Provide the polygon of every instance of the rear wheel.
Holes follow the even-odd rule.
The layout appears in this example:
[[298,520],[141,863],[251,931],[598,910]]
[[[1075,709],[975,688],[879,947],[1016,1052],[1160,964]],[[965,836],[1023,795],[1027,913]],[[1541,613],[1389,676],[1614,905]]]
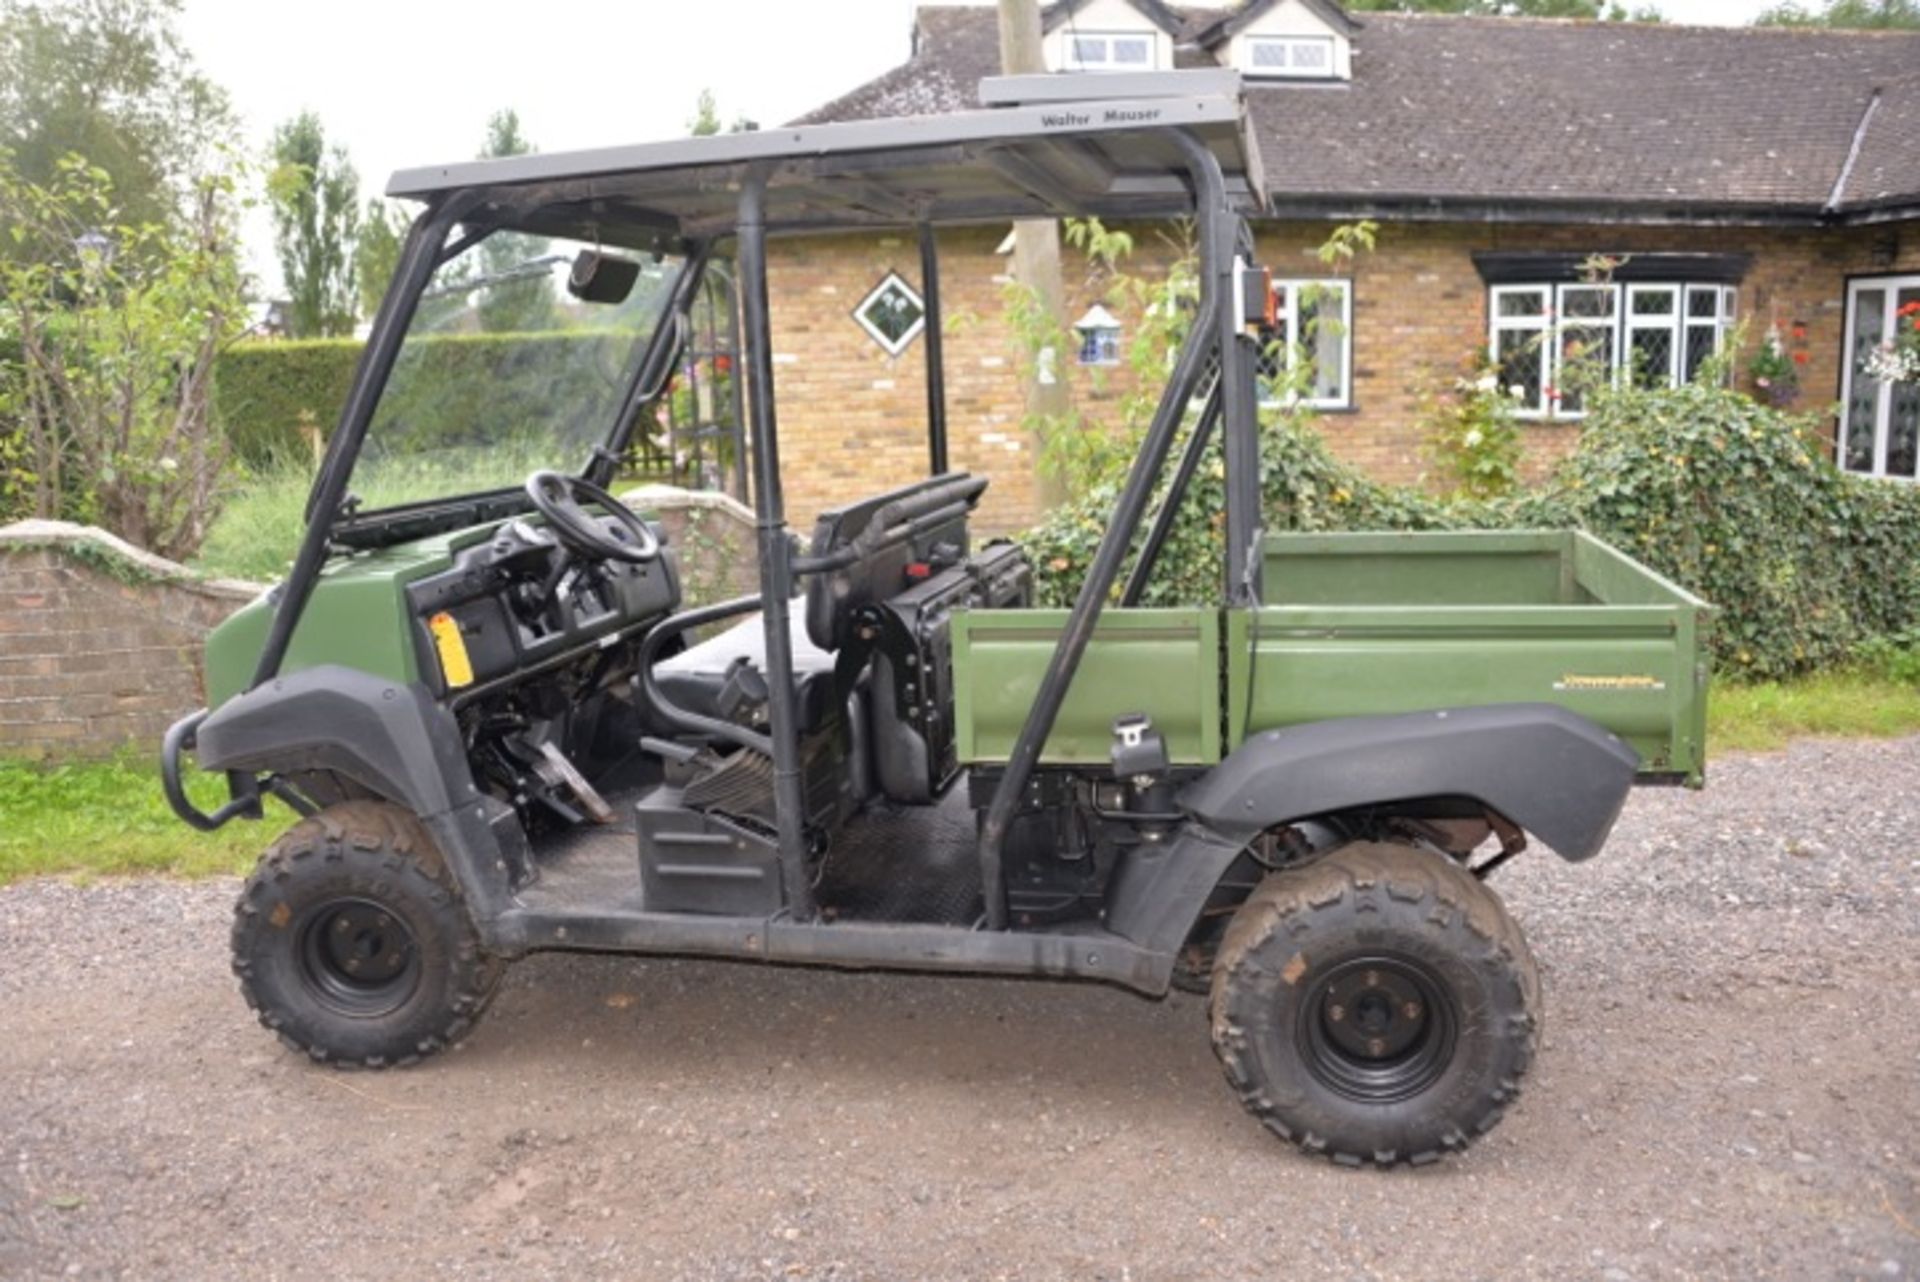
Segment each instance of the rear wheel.
[[332,806],[292,827],[268,849],[241,892],[232,933],[233,965],[248,1003],[283,1042],[319,1061],[346,1066],[380,1067],[410,1063],[443,1049],[468,1033],[497,987],[505,963],[484,954],[444,860],[415,816],[385,802],[358,800]]
[[1269,875],[1238,911],[1224,939],[1214,971],[1211,1008],[1215,1049],[1243,1104],[1277,1134],[1304,1149],[1346,1163],[1425,1162],[1462,1149],[1498,1122],[1513,1100],[1532,1057],[1538,1030],[1538,974],[1524,939],[1491,890],[1444,857],[1405,846],[1351,845],[1303,868]]

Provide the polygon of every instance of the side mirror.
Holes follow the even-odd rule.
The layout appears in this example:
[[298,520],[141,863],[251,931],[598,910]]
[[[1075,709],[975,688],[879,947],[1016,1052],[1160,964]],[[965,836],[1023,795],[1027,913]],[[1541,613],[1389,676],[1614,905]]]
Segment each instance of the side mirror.
[[570,294],[583,301],[600,304],[617,304],[627,300],[639,276],[640,264],[632,260],[603,253],[597,250],[581,250],[575,258],[570,271],[567,288]]

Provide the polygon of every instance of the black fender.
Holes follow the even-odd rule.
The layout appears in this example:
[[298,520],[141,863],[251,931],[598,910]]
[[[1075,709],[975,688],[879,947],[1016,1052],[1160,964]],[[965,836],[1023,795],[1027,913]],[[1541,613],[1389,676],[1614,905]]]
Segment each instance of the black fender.
[[1571,862],[1590,858],[1604,845],[1634,782],[1639,756],[1613,734],[1555,704],[1498,704],[1396,716],[1344,719],[1263,732],[1245,741],[1216,767],[1183,788],[1176,801],[1189,820],[1167,840],[1135,847],[1119,864],[1109,898],[1108,928],[1139,945],[1171,957],[1183,945],[1222,875],[1256,835],[1281,824],[1355,807],[1440,796],[1470,797],[1531,832]]
[[394,681],[342,666],[323,665],[278,678],[224,703],[193,729],[193,747],[199,766],[244,775],[333,771],[413,813],[425,823],[447,861],[490,945],[492,920],[510,904],[510,869],[523,861],[525,840],[512,809],[476,789],[457,719],[421,684]]
[[275,679],[228,701],[204,719],[195,731],[194,751],[200,767],[207,769],[295,774],[306,771],[334,771],[425,819],[478,800],[457,722],[421,684],[396,682],[342,666],[323,665]]
[[1638,766],[1638,753],[1593,722],[1551,703],[1512,703],[1316,723],[1256,734],[1178,796],[1180,808],[1218,833],[1244,841],[1269,828],[1295,819],[1372,804],[1441,796],[1473,798],[1532,833],[1569,861],[1585,860],[1600,851],[1628,797]]

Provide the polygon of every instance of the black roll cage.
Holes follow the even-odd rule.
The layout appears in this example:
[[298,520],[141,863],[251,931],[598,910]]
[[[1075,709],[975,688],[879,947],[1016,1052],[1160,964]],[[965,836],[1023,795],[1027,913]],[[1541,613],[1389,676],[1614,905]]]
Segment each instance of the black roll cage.
[[[833,557],[801,556],[788,532],[782,494],[766,248],[773,231],[910,226],[916,231],[924,281],[929,463],[935,476],[947,471],[947,446],[937,225],[1077,213],[1192,213],[1200,233],[1201,295],[1189,341],[1183,346],[981,826],[980,861],[988,930],[1007,928],[1002,852],[1007,832],[1099,618],[1135,540],[1190,404],[1205,393],[1205,405],[1122,594],[1123,604],[1137,603],[1212,432],[1222,431],[1227,495],[1224,593],[1230,605],[1259,599],[1256,346],[1242,323],[1238,274],[1252,243],[1240,206],[1259,197],[1257,161],[1240,120],[1237,80],[1229,111],[1219,101],[1219,77],[1208,79],[1210,97],[1178,102],[1204,73],[1172,73],[1157,90],[1143,77],[1102,77],[1141,91],[1139,98],[1097,105],[1066,98],[1051,77],[998,81],[1003,102],[1043,105],[1004,113],[1013,141],[1033,144],[1029,153],[994,147],[993,112],[968,113],[942,128],[929,121],[873,122],[788,131],[791,138],[697,140],[739,176],[731,219],[712,213],[712,186],[697,189],[707,208],[696,234],[682,236],[686,262],[634,378],[608,446],[596,452],[583,475],[605,486],[646,401],[677,354],[681,319],[719,242],[730,230],[735,245],[760,593],[677,615],[657,629],[661,637],[757,607],[763,612],[770,726],[765,736],[728,727],[728,737],[772,758],[779,854],[790,919],[807,922],[816,915],[807,871],[789,608],[798,579],[837,568]],[[584,152],[583,157],[527,158],[439,170],[397,175],[389,194],[422,196],[429,203],[409,229],[394,280],[377,313],[336,431],[309,500],[307,529],[277,603],[249,690],[275,679],[321,570],[334,550],[348,481],[414,310],[437,264],[500,221],[501,182],[535,199],[558,183],[620,173],[618,156]],[[951,153],[1017,193],[985,200],[968,191],[915,204],[891,195],[869,154],[873,177],[860,177],[862,154],[880,150],[869,137],[890,141],[886,154],[938,165]],[[1096,175],[1103,160],[1081,140],[1130,129],[1175,156],[1179,191],[1108,174],[1104,198],[1081,197],[1061,175]],[[821,136],[845,138],[850,170],[825,169],[849,204],[823,212],[790,200],[779,229],[768,215],[769,186],[796,157],[832,159]],[[1217,126],[1233,121],[1248,159],[1248,182],[1236,193],[1198,123]],[[651,144],[653,153],[678,157],[696,144]],[[614,221],[622,211],[603,198],[593,204]],[[471,228],[450,250],[442,247],[461,224]],[[919,126],[895,141],[883,127]],[[445,501],[448,506],[485,503],[483,495]],[[1034,163],[1036,153],[1059,165],[1059,174]],[[906,525],[882,537],[912,537]]]

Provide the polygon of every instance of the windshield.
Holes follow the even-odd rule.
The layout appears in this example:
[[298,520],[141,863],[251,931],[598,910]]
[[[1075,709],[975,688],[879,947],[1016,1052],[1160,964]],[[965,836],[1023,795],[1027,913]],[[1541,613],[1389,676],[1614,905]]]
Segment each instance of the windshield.
[[[354,466],[349,486],[364,512],[514,486],[540,467],[579,472],[609,436],[683,263],[567,239],[496,230],[439,266],[418,302]],[[579,290],[609,301],[590,301],[569,288],[571,268],[582,252],[615,259],[599,280],[633,278],[630,289]]]

